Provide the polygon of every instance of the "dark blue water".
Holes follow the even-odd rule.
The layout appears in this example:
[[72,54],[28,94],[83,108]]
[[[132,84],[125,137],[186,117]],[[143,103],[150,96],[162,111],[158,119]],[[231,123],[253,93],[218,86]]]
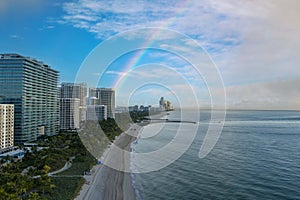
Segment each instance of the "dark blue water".
[[[220,138],[214,149],[203,159],[199,159],[198,154],[206,132],[210,115],[209,111],[202,111],[200,123],[196,138],[190,147],[178,160],[167,167],[158,171],[142,174],[135,174],[134,179],[139,199],[223,199],[259,199],[263,200],[268,199],[300,199],[300,112],[294,111],[227,111],[227,116],[225,125]],[[172,130],[176,129],[177,124],[168,124],[166,128],[158,135],[147,139],[140,139],[135,146],[135,151],[145,152],[160,148],[165,145],[168,140],[173,137]],[[177,119],[180,115],[180,111],[174,111],[167,117],[171,119]],[[189,114],[185,120],[194,120],[196,113],[188,110]]]

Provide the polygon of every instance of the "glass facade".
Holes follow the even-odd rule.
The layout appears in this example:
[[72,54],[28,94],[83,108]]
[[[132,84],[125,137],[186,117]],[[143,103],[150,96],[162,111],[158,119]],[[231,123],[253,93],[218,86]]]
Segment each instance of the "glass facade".
[[89,97],[92,98],[96,98],[97,101],[94,101],[94,104],[91,105],[103,105],[107,106],[107,117],[110,118],[115,118],[115,90],[111,88],[90,88],[89,91]]
[[31,58],[27,58],[16,54],[0,54],[0,103],[9,103],[15,105],[15,134],[14,138],[16,144],[36,140],[39,135],[53,135],[58,133],[59,124],[58,119],[57,96],[58,72],[52,69],[48,66]]
[[87,118],[86,116],[87,121],[98,121],[107,120],[107,106],[103,105],[88,105],[87,108],[87,113],[86,111],[87,116]]
[[87,87],[86,83],[63,83],[61,84],[60,93],[60,98],[76,98],[80,99],[79,112],[80,110],[80,121],[85,121],[86,117],[86,101],[87,91]]
[[78,98],[64,98],[60,99],[60,129],[63,130],[72,130],[79,129],[80,123],[80,111],[79,107],[80,103],[80,99]]

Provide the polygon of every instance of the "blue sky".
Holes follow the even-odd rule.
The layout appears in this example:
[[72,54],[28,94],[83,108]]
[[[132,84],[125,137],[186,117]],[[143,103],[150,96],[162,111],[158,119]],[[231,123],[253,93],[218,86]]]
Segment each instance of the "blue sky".
[[[61,81],[73,82],[78,79],[77,75],[83,62],[88,61],[93,50],[111,37],[117,37],[121,33],[117,44],[113,44],[101,54],[114,55],[121,46],[135,46],[142,42],[154,41],[160,44],[160,49],[145,49],[141,51],[133,51],[117,59],[110,66],[102,66],[100,62],[92,68],[89,75],[91,80],[99,75],[99,69],[108,67],[102,75],[101,86],[115,86],[119,88],[117,103],[124,106],[129,100],[127,95],[132,93],[131,100],[137,103],[154,104],[155,97],[168,93],[168,98],[175,102],[181,97],[182,106],[189,106],[196,102],[201,106],[206,106],[210,104],[210,95],[215,96],[215,104],[220,106],[224,90],[227,97],[228,108],[280,109],[300,109],[300,93],[298,85],[300,84],[300,60],[299,15],[300,3],[296,0],[285,1],[281,0],[260,1],[256,0],[246,0],[239,2],[232,0],[219,1],[215,0],[184,1],[174,0],[166,1],[128,0],[109,0],[105,1],[89,0],[68,0],[64,1],[43,0],[1,0],[0,5],[0,20],[1,24],[0,41],[0,53],[7,53],[15,52],[27,56],[35,57],[60,71]],[[123,34],[124,32],[149,27],[168,29],[184,35],[189,39],[178,42],[173,35],[152,33],[143,35]],[[194,66],[188,64],[179,56],[169,52],[176,51],[189,54],[189,58],[200,65],[205,78],[194,71]],[[169,77],[169,81],[163,83],[165,87],[156,85],[143,84],[139,79],[160,83],[168,75],[170,69],[174,69],[177,74]],[[127,89],[139,83],[141,87],[134,92]],[[215,65],[221,77],[213,73]],[[191,98],[189,93],[196,92],[196,97]],[[219,83],[219,77],[223,80],[224,88]],[[167,86],[172,91],[166,92]],[[206,79],[211,81],[205,85]],[[181,77],[183,82],[179,84]]]
[[80,29],[75,28],[70,25],[57,23],[57,21],[64,12],[62,6],[62,1],[36,1],[32,0],[18,1],[15,0],[11,1],[5,0],[0,3],[1,10],[0,19],[3,28],[1,28],[1,41],[0,52],[7,53],[13,52],[20,53],[21,55],[34,57],[48,64],[54,68],[60,71],[61,79],[63,81],[74,81],[77,69],[85,57],[100,41],[93,34]]

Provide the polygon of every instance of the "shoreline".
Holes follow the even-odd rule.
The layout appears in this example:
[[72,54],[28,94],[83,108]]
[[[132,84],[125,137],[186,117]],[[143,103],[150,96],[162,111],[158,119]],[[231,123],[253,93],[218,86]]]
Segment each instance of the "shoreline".
[[[128,152],[131,152],[131,146],[137,139],[139,133],[143,126],[151,125],[151,122],[143,122],[131,124],[128,130],[124,132],[115,139],[105,150],[101,158],[101,165],[98,164],[92,167],[91,172],[92,170],[92,175],[85,175],[84,177],[86,181],[83,185],[78,195],[74,200],[91,199],[105,199],[126,200],[132,200],[137,198],[136,193],[136,189],[133,185],[132,175],[130,168],[131,162],[130,153],[123,153],[118,150],[114,147],[116,146]],[[167,116],[167,112],[157,114],[148,116],[151,118],[161,118]],[[109,167],[110,165],[114,166],[118,166],[118,169],[113,169]],[[104,164],[108,163],[108,166]]]

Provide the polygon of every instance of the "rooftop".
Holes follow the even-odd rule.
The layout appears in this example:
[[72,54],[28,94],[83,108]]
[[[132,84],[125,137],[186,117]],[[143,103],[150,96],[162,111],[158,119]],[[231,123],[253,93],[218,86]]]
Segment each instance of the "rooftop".
[[50,67],[49,65],[45,64],[41,61],[36,60],[36,59],[31,57],[27,57],[14,53],[6,53],[4,54],[0,54],[0,60],[3,59],[16,59],[25,60],[35,63],[33,64],[42,65],[44,67],[48,68],[54,71],[59,72],[51,68]]

